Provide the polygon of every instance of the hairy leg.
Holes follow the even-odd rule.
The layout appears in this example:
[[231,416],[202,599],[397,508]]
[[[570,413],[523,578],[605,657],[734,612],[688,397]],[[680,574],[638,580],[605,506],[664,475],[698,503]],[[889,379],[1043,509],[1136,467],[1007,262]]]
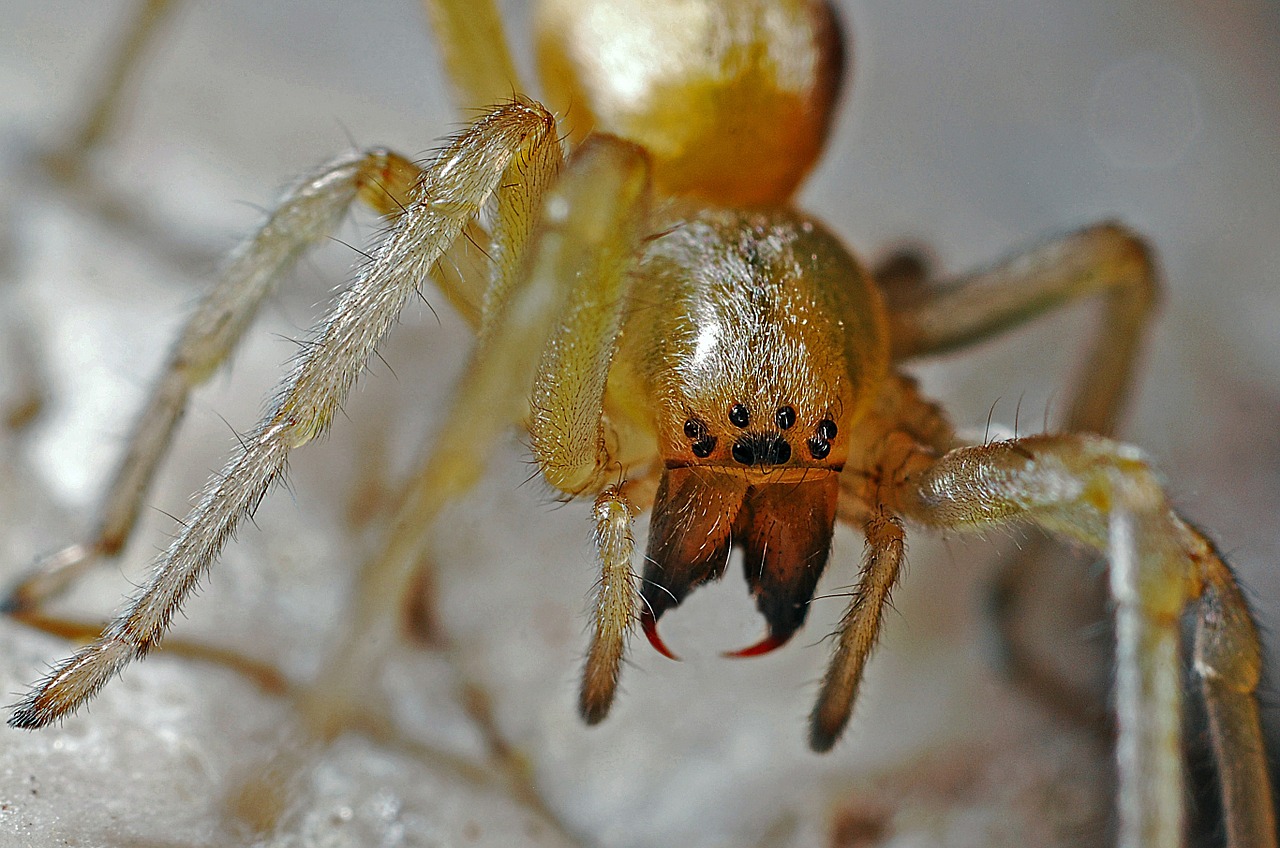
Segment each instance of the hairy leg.
[[3,603],[8,612],[30,611],[58,594],[102,558],[118,555],[129,539],[158,468],[169,447],[193,389],[208,380],[225,363],[280,280],[310,247],[328,238],[358,198],[385,215],[399,215],[421,174],[418,168],[399,155],[380,149],[345,154],[300,180],[288,190],[260,228],[239,248],[185,324],[127,439],[126,448],[103,497],[95,529],[87,540],[67,546],[41,559],[9,592]]
[[536,234],[536,222],[544,194],[562,168],[562,156],[553,120],[538,107],[545,121],[495,187],[492,202],[497,212],[489,249],[489,276],[478,318],[478,337],[449,408],[449,414],[421,462],[399,494],[378,552],[361,567],[353,613],[315,682],[303,698],[304,719],[316,735],[327,736],[339,732],[357,716],[367,713],[368,678],[400,631],[403,603],[424,563],[423,554],[440,508],[458,499],[481,478],[492,446],[527,414],[533,361],[547,334],[546,325],[518,307],[527,299],[545,298],[545,292],[530,292],[522,260]]
[[[420,468],[403,493],[383,548],[362,569],[356,614],[335,655],[325,667],[307,706],[312,724],[322,733],[336,731],[351,713],[359,711],[363,688],[359,682],[399,627],[394,614],[412,583],[438,511],[476,483],[485,468],[488,446],[498,441],[506,430],[533,412],[530,426],[535,457],[552,484],[568,491],[551,469],[579,470],[570,458],[586,454],[595,481],[596,448],[603,442],[602,401],[603,385],[625,302],[626,266],[647,205],[647,161],[630,145],[614,140],[603,140],[580,151],[543,201],[541,223],[528,230],[525,217],[500,218],[494,243],[508,243],[511,262],[495,261],[494,295],[488,297],[480,334],[447,419]],[[617,555],[601,550],[605,566],[621,567]],[[524,203],[499,201],[499,210],[524,208]],[[551,450],[540,449],[552,432],[559,434]],[[515,233],[503,233],[508,219]],[[587,431],[575,430],[586,421]]]
[[169,549],[158,559],[146,584],[100,638],[58,666],[18,705],[10,723],[24,727],[40,727],[76,709],[131,660],[145,654],[165,634],[172,617],[244,518],[249,516],[283,472],[289,452],[323,433],[377,345],[443,254],[501,185],[519,183],[529,156],[557,143],[553,117],[535,104],[521,100],[498,108],[455,137],[426,170],[413,204],[402,214],[387,240],[349,288],[339,296],[282,385],[266,416],[243,440],[233,458],[210,481]]
[[[604,405],[606,384],[629,296],[632,264],[649,218],[650,166],[647,156],[639,147],[612,137],[596,135],[584,142],[547,208],[561,211],[548,215],[532,268],[534,279],[556,280],[567,290],[559,305],[559,314],[544,350],[534,380],[529,427],[535,460],[548,482],[570,496],[599,490],[613,463]],[[595,500],[595,543],[602,572],[596,599],[593,634],[582,676],[578,709],[588,723],[599,723],[607,714],[615,694],[626,645],[636,614],[638,596],[631,564],[634,543],[630,528],[636,511],[621,485],[605,488]],[[624,469],[612,468],[619,477]]]
[[[1100,224],[1013,255],[990,268],[949,282],[928,283],[922,258],[902,253],[879,268],[893,309],[899,356],[929,355],[985,340],[1019,324],[1086,299],[1102,300],[1101,318],[1088,357],[1077,372],[1065,418],[1054,425],[1067,432],[1089,432],[1112,437],[1125,410],[1158,294],[1158,275],[1149,249],[1134,233],[1117,224]],[[1107,621],[1105,588],[1075,562],[1081,556],[1048,536],[1033,530],[1001,567],[992,596],[993,617],[1011,676],[1053,709],[1109,733],[1106,702],[1110,676],[1111,640],[1099,623]]]
[[1261,662],[1256,630],[1227,567],[1203,536],[1174,514],[1153,472],[1136,450],[1098,437],[1069,435],[1033,437],[953,450],[924,470],[907,475],[899,487],[905,516],[944,529],[963,529],[1023,519],[1107,553],[1110,563],[1110,586],[1116,609],[1118,653],[1116,692],[1120,812],[1121,848],[1173,848],[1182,844],[1185,817],[1181,746],[1181,706],[1180,619],[1187,605],[1192,603],[1199,630],[1193,666],[1204,682],[1213,731],[1214,756],[1224,779],[1224,804],[1232,848],[1277,845],[1255,691]]
[[904,560],[905,536],[900,519],[884,510],[876,510],[864,525],[866,544],[859,581],[849,607],[836,632],[835,648],[810,719],[810,746],[816,751],[829,751],[841,735],[852,713],[867,661],[878,640],[884,610]]
[[637,577],[631,566],[634,550],[632,527],[635,511],[619,488],[611,487],[597,496],[594,506],[595,542],[601,565],[601,576],[596,588],[596,604],[591,641],[584,666],[579,697],[579,713],[588,724],[597,724],[607,716],[615,694],[630,632],[637,617],[639,595],[636,589]]

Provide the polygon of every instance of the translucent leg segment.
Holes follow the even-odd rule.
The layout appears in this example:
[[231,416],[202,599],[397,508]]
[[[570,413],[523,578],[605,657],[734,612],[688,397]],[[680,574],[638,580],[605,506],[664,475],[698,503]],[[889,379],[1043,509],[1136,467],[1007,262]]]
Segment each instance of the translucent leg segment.
[[183,328],[134,425],[123,456],[107,488],[93,534],[86,541],[67,546],[42,559],[9,593],[4,606],[10,611],[31,610],[58,594],[102,557],[116,556],[128,541],[157,470],[170,445],[193,389],[208,379],[226,361],[277,284],[308,249],[329,237],[358,197],[384,214],[399,215],[420,176],[420,170],[401,156],[379,148],[341,156],[293,184],[261,227],[237,250]]
[[515,93],[527,90],[521,84],[508,50],[500,16],[492,0],[423,0],[441,51],[458,110],[466,118],[470,118],[474,109],[486,109],[511,98]]
[[145,585],[100,637],[58,666],[19,703],[9,723],[21,727],[40,727],[76,709],[132,659],[144,655],[164,634],[174,614],[244,518],[250,515],[283,471],[288,453],[323,432],[377,345],[443,253],[504,181],[514,182],[528,152],[556,142],[554,119],[537,105],[522,100],[500,107],[455,137],[425,171],[418,193],[373,259],[337,299],[281,387],[266,417],[241,442],[239,449],[225,467],[211,479],[171,546],[157,561]]
[[1105,552],[1110,562],[1110,586],[1116,609],[1118,652],[1115,695],[1118,731],[1121,848],[1174,848],[1183,844],[1184,796],[1181,736],[1180,618],[1189,603],[1199,621],[1194,665],[1203,680],[1214,732],[1215,757],[1224,782],[1223,799],[1234,848],[1276,846],[1269,779],[1262,756],[1263,741],[1256,719],[1255,689],[1260,661],[1256,630],[1226,566],[1201,535],[1172,512],[1156,477],[1136,450],[1095,436],[1041,436],[956,449],[902,484],[906,517],[949,530],[1020,519],[1028,520]]

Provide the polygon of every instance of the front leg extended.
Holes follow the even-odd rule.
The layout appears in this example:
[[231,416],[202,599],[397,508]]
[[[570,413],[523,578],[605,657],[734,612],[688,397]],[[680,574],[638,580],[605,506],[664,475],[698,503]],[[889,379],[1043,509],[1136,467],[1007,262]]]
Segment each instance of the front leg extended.
[[26,728],[45,726],[78,708],[131,660],[143,656],[160,642],[176,612],[239,526],[283,474],[289,453],[324,432],[367,361],[439,259],[505,180],[514,183],[535,151],[558,148],[553,116],[530,101],[517,100],[494,110],[457,135],[426,171],[413,204],[400,216],[393,231],[353,284],[340,295],[308,342],[261,422],[241,440],[238,452],[209,481],[175,539],[156,562],[146,583],[100,637],[60,664],[17,705],[9,724]]
[[231,356],[264,303],[275,291],[278,283],[312,246],[328,238],[358,199],[393,221],[412,202],[411,195],[422,174],[418,167],[401,156],[380,148],[342,155],[298,181],[285,194],[255,234],[236,250],[220,273],[217,284],[206,293],[183,327],[132,428],[125,450],[99,506],[96,528],[90,537],[39,559],[0,603],[7,612],[31,622],[39,619],[39,607],[58,595],[102,559],[117,556],[130,539],[157,472],[170,447],[193,390],[213,376]]
[[1196,617],[1197,634],[1193,664],[1206,699],[1214,756],[1222,778],[1224,814],[1229,848],[1273,848],[1278,844],[1256,694],[1262,657],[1255,626],[1230,571],[1208,541],[1172,511],[1153,471],[1135,449],[1098,437],[1065,435],[1033,437],[957,449],[902,482],[900,502],[907,517],[945,529],[975,528],[1009,520],[1027,520],[1105,552],[1110,559],[1110,586],[1116,609],[1118,651],[1115,698],[1118,726],[1120,848],[1174,848],[1183,844],[1185,798],[1181,745],[1181,707],[1180,620],[1189,604]]
[[[377,554],[364,565],[350,629],[327,662],[303,709],[311,726],[323,735],[342,729],[354,713],[365,712],[368,668],[375,667],[399,623],[394,614],[411,586],[438,512],[477,482],[485,468],[490,446],[532,409],[529,427],[536,460],[548,481],[570,496],[603,489],[597,482],[609,459],[604,449],[603,388],[614,349],[629,278],[626,271],[648,208],[648,162],[638,148],[619,140],[599,137],[585,144],[537,203],[498,202],[500,213],[523,206],[542,212],[534,225],[530,216],[501,214],[494,237],[495,275],[486,294],[477,343],[446,418],[423,462],[402,493],[389,532]],[[629,532],[630,514],[619,494],[616,512],[596,524],[607,584],[612,577],[611,563],[629,563],[629,555],[616,554]]]

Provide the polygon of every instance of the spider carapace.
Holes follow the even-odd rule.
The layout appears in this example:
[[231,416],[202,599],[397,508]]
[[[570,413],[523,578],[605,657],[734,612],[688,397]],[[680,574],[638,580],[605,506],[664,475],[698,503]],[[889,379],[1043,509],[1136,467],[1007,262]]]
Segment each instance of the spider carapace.
[[[323,432],[398,314],[430,277],[476,330],[476,343],[450,413],[403,494],[380,552],[365,567],[349,632],[301,707],[315,728],[330,728],[361,707],[371,646],[386,643],[438,511],[480,479],[489,445],[509,426],[524,426],[545,481],[568,497],[591,498],[601,576],[579,703],[588,722],[603,720],[614,699],[627,640],[636,623],[663,654],[657,619],[701,583],[720,576],[736,547],[769,632],[742,656],[775,649],[800,627],[828,556],[835,521],[849,522],[867,537],[862,567],[811,717],[810,745],[830,749],[846,726],[904,554],[905,521],[954,531],[1025,520],[1107,554],[1117,633],[1116,709],[1120,845],[1173,848],[1183,842],[1181,620],[1194,628],[1193,660],[1219,770],[1228,843],[1234,848],[1275,846],[1275,826],[1255,692],[1262,662],[1255,627],[1230,571],[1205,537],[1175,513],[1141,452],[1111,440],[1159,288],[1150,250],[1127,228],[1106,222],[1045,242],[977,273],[937,284],[923,273],[875,280],[829,230],[790,202],[826,143],[847,57],[832,7],[819,0],[543,0],[537,11],[537,50],[545,94],[566,120],[522,93],[491,2],[427,1],[460,106],[488,107],[422,166],[380,148],[343,155],[293,186],[185,327],[106,501],[98,538],[54,558],[41,577],[120,548],[191,388],[227,357],[277,277],[361,200],[393,220],[390,232],[319,324],[262,419],[210,483],[142,589],[102,636],[53,670],[15,710],[13,725],[38,727],[66,715],[160,639],[187,594],[283,471],[288,453]],[[953,351],[1075,300],[1098,299],[1103,315],[1059,433],[968,445],[898,367],[914,357]],[[643,579],[632,573],[634,517],[653,507]],[[481,276],[452,270],[470,243],[489,260]],[[16,594],[11,609],[41,600],[38,580]]]
[[626,323],[608,394],[618,398],[652,398],[656,403],[623,408],[610,418],[635,418],[654,430],[663,464],[653,511],[643,582],[641,619],[652,642],[669,655],[657,636],[656,619],[697,585],[722,573],[733,544],[744,549],[746,575],[769,625],[769,637],[743,655],[778,646],[801,625],[828,554],[839,495],[839,476],[849,456],[849,438],[886,380],[889,358],[887,332],[877,290],[835,238],[818,223],[788,209],[746,211],[701,210],[684,218],[645,246],[633,285],[676,309],[636,310]]

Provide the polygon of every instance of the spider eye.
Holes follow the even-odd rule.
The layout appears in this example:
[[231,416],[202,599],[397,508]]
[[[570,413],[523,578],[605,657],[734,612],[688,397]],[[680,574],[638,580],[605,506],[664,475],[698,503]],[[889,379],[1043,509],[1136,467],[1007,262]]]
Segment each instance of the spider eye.
[[816,427],[816,435],[807,440],[808,449],[815,460],[822,460],[829,455],[831,448],[831,442],[836,436],[838,432],[837,424],[830,419],[822,419]]
[[732,424],[739,428],[744,428],[750,423],[750,416],[749,412],[745,406],[741,404],[735,404],[731,409],[729,413],[729,419]]
[[716,437],[709,434],[706,423],[698,417],[690,417],[684,424],[683,431],[686,437],[691,440],[691,451],[699,458],[707,458],[713,451],[717,442]]
[[783,430],[790,429],[796,422],[796,413],[793,407],[789,406],[784,406],[777,410],[775,418],[778,427]]

